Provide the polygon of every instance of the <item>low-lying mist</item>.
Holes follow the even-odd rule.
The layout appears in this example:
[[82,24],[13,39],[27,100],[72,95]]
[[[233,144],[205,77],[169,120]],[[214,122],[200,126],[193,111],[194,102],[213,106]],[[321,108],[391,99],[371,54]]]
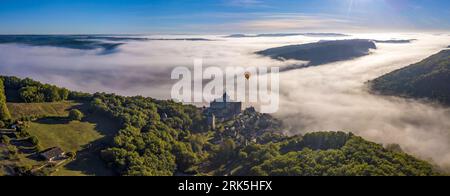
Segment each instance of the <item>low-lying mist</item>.
[[290,79],[281,81],[281,102],[280,111],[276,116],[283,120],[295,130],[292,134],[326,130],[331,131],[343,130],[352,132],[373,141],[385,144],[394,143],[400,144],[405,151],[415,154],[426,160],[431,160],[440,165],[448,165],[450,161],[450,109],[433,104],[393,97],[386,97],[370,94],[365,83],[386,73],[419,61],[441,50],[442,39],[425,36],[411,44],[378,44],[378,49],[368,56],[349,61],[307,68],[283,73],[282,77]]
[[392,97],[377,96],[369,93],[365,83],[389,72],[416,62],[438,52],[450,44],[450,35],[403,34],[365,35],[341,38],[296,36],[267,38],[262,37],[244,38],[225,38],[221,36],[196,36],[215,41],[131,41],[119,47],[119,52],[108,55],[97,55],[97,51],[86,51],[47,47],[31,47],[12,44],[0,45],[0,74],[31,78],[44,82],[59,85],[75,90],[90,92],[111,92],[123,95],[139,95],[150,96],[161,99],[169,99],[171,86],[175,81],[170,80],[170,74],[173,67],[182,66],[193,67],[193,58],[203,58],[205,66],[287,66],[298,62],[289,61],[283,62],[255,55],[255,51],[281,46],[314,42],[324,39],[330,40],[359,38],[383,40],[396,39],[418,39],[410,43],[395,44],[391,43],[377,43],[378,50],[372,50],[370,55],[352,60],[301,69],[291,70],[281,73],[280,90],[280,111],[274,115],[291,127],[290,135],[315,131],[349,131],[373,141],[384,144],[395,143],[400,144],[404,150],[421,158],[433,161],[441,166],[450,165],[450,110],[440,106],[424,102]]

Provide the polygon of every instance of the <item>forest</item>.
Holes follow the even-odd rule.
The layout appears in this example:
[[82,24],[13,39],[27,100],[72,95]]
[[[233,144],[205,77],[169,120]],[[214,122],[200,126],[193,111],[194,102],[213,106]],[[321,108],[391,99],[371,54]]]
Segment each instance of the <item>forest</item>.
[[426,99],[446,105],[450,105],[450,50],[444,50],[427,58],[417,63],[392,72],[378,78],[370,82],[370,86],[373,91],[385,95],[389,95],[400,96],[409,98]]

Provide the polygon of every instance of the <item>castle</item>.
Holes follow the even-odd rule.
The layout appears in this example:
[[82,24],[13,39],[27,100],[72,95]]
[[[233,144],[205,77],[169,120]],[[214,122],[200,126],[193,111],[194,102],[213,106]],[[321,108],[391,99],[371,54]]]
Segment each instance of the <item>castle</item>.
[[215,128],[215,124],[216,120],[223,122],[231,119],[238,115],[242,112],[242,102],[238,102],[234,101],[228,96],[226,92],[225,92],[221,98],[217,99],[210,103],[210,107],[204,110],[205,114],[208,116],[209,122],[209,123],[213,129]]

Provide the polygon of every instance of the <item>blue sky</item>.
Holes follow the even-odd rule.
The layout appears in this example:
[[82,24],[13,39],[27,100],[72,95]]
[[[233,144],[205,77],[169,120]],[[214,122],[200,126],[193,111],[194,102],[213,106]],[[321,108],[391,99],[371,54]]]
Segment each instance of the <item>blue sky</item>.
[[30,34],[63,33],[67,34],[98,33],[254,33],[281,32],[326,32],[337,31],[341,32],[360,31],[450,31],[450,1],[446,0],[0,0],[0,34]]

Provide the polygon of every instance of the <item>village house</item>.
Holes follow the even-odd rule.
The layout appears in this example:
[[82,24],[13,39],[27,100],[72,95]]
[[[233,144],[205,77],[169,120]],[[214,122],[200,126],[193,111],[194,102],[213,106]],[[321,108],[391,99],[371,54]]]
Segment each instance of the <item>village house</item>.
[[39,155],[41,158],[45,160],[50,162],[54,161],[58,159],[64,158],[64,156],[65,152],[60,148],[56,147],[53,147],[41,152]]

